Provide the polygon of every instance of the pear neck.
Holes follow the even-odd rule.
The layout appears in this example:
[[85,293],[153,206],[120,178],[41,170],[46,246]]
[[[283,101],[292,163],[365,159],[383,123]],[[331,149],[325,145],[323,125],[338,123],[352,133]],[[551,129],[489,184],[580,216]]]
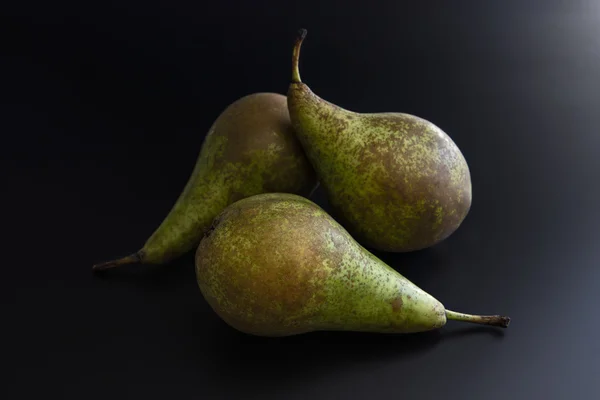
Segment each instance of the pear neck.
[[305,138],[311,142],[311,146],[320,143],[318,146],[329,146],[336,143],[331,141],[332,137],[344,136],[345,131],[348,127],[351,120],[350,112],[327,101],[312,92],[308,86],[302,83],[293,83],[290,87],[288,98],[290,110],[298,128],[298,135]]

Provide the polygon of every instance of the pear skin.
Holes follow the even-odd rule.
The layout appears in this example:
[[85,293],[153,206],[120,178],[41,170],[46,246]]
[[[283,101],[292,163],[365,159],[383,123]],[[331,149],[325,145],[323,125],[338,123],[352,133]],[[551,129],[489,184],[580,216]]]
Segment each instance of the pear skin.
[[195,255],[196,273],[200,291],[215,312],[230,326],[245,333],[262,336],[287,336],[316,331],[352,331],[390,333],[409,333],[433,330],[444,326],[449,318],[504,327],[508,326],[509,318],[498,316],[474,316],[446,310],[440,302],[387,265],[355,241],[345,229],[316,204],[305,198],[291,194],[272,193],[253,196],[239,201],[226,208],[216,219],[201,241]]
[[294,134],[289,117],[286,97],[276,93],[256,93],[241,98],[230,105],[220,114],[211,127],[204,141],[193,171],[183,191],[166,217],[140,250],[127,257],[95,265],[94,270],[102,270],[132,263],[155,264],[164,264],[196,248],[204,232],[210,225],[212,220],[228,205],[246,197],[267,192],[286,192],[308,196],[317,186],[316,175]]
[[301,81],[298,66],[301,44],[306,34],[306,30],[301,30],[294,49],[292,79],[288,92],[288,106],[295,131],[318,175],[335,217],[360,243],[369,248],[391,252],[408,252],[430,247],[449,237],[462,223],[471,208],[472,194],[470,171],[464,156],[449,136],[433,123],[413,115],[402,113],[359,113],[347,110],[331,103],[314,94],[308,86]]

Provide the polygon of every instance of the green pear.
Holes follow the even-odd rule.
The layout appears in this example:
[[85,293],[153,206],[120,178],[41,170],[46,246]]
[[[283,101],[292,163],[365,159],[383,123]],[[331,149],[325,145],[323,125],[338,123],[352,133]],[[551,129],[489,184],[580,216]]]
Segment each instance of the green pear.
[[253,196],[239,201],[226,208],[215,220],[201,241],[195,255],[196,273],[200,291],[214,311],[230,326],[245,333],[262,336],[286,336],[325,330],[391,333],[408,333],[432,330],[444,326],[449,319],[503,327],[507,327],[511,319],[501,316],[476,316],[446,310],[440,302],[387,265],[354,240],[347,231],[319,206],[307,199],[293,194],[270,193]]
[[204,141],[193,171],[185,187],[169,213],[140,250],[127,257],[95,265],[94,270],[101,270],[131,263],[164,264],[197,247],[204,232],[210,225],[212,220],[228,205],[246,197],[267,192],[288,192],[308,196],[317,186],[316,176],[293,132],[289,116],[286,97],[276,93],[256,93],[241,98],[230,105],[215,120]]
[[301,45],[307,30],[301,30],[294,48],[292,80],[288,92],[288,106],[295,131],[317,173],[322,187],[332,207],[332,213],[361,244],[373,249],[394,252],[414,251],[432,246],[447,238],[459,227],[470,209],[472,197],[470,172],[466,161],[458,147],[446,133],[432,123],[416,116],[403,113],[358,113],[344,109],[317,96],[301,81],[298,66]]

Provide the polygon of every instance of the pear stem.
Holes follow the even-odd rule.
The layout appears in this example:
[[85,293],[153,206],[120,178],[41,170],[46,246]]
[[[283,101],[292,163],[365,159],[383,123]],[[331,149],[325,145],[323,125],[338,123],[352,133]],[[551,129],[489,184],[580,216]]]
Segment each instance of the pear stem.
[[304,39],[307,33],[307,29],[300,29],[298,32],[295,43],[293,51],[292,64],[292,83],[302,83],[300,76],[299,69],[299,59],[301,46]]
[[473,315],[467,314],[446,310],[446,318],[449,320],[461,321],[494,326],[505,328],[509,327],[510,318],[506,316],[495,315],[491,316]]
[[97,264],[92,267],[93,271],[100,271],[120,266],[129,264],[133,264],[141,262],[141,256],[139,251],[130,255],[118,259],[105,262]]

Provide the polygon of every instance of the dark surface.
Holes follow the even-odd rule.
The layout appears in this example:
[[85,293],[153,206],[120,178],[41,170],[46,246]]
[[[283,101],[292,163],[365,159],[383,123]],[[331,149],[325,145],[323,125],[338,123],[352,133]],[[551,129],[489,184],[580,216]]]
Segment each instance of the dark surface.
[[[6,335],[2,359],[8,366],[7,399],[58,397],[72,399],[289,398],[410,398],[563,399],[600,398],[600,343],[598,339],[600,183],[600,6],[598,2],[516,1],[494,2],[381,2],[322,4],[274,2],[215,2],[211,6],[184,1],[43,3],[22,2],[4,8],[0,22],[3,221],[2,330]],[[381,257],[452,309],[476,313],[503,313],[513,317],[509,330],[487,329],[451,322],[440,332],[403,337],[319,332],[286,339],[257,339],[229,329],[207,306],[195,284],[192,256],[162,268],[130,268],[99,277],[91,274],[91,264],[135,251],[166,215],[189,176],[205,133],[223,107],[252,91],[287,91],[294,34],[302,26],[309,30],[302,56],[302,78],[318,95],[343,107],[363,112],[404,111],[426,118],[440,126],[456,141],[470,164],[473,182],[473,208],[461,228],[441,245],[416,253]]]

